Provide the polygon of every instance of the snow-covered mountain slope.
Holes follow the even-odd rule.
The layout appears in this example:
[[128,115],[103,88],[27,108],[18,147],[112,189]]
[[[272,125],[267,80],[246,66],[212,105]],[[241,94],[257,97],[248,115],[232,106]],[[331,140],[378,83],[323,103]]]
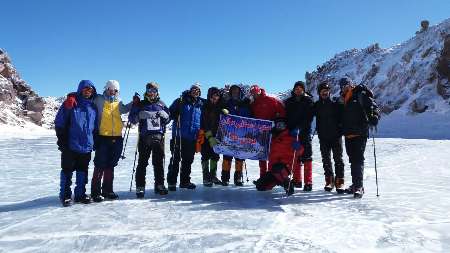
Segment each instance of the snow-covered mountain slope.
[[335,85],[332,93],[336,95],[339,91],[337,84],[339,79],[345,76],[352,78],[357,83],[365,84],[373,90],[377,101],[385,114],[398,110],[406,114],[414,114],[426,112],[439,113],[450,113],[450,18],[437,25],[433,26],[422,32],[417,33],[414,37],[401,44],[385,49],[380,48],[377,43],[364,49],[351,49],[338,54],[311,73],[306,73],[306,81],[308,90],[315,94],[319,83],[326,80]]
[[[86,205],[78,204],[64,209],[58,200],[60,153],[57,149],[55,136],[29,140],[0,139],[0,190],[0,252],[219,252],[450,252],[450,187],[448,180],[450,176],[449,141],[388,139],[377,140],[378,177],[380,197],[376,198],[376,190],[372,141],[368,141],[366,153],[365,184],[366,193],[362,199],[356,201],[352,196],[326,192],[322,189],[324,181],[317,137],[313,143],[313,191],[308,193],[298,190],[291,197],[286,197],[280,186],[269,192],[257,192],[251,181],[259,176],[258,161],[247,161],[249,182],[243,187],[227,186],[202,187],[201,157],[197,153],[192,169],[192,181],[198,185],[196,190],[178,190],[162,197],[153,193],[153,171],[150,164],[147,168],[147,178],[146,199],[137,200],[134,191],[129,190],[137,134],[131,134],[125,158],[116,168],[114,189],[121,199]],[[170,155],[169,136],[166,136],[166,171]],[[350,182],[350,170],[346,161],[346,184]],[[91,163],[89,179],[93,176]]]
[[0,49],[0,124],[15,127],[24,127],[29,126],[31,122],[36,125],[49,125],[44,117],[44,110],[48,115],[50,108],[46,109],[47,105],[45,99],[39,96],[20,76],[18,72],[12,63],[10,58],[4,50]]

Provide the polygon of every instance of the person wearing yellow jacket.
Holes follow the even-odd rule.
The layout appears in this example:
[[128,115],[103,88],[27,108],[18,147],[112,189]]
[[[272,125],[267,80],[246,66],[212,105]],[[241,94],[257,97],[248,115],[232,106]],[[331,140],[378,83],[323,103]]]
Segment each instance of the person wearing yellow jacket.
[[[96,152],[95,151],[94,164],[95,166],[91,183],[91,197],[94,202],[100,202],[105,199],[114,200],[119,197],[113,190],[114,168],[117,164],[120,157],[123,146],[122,130],[123,126],[121,115],[130,112],[133,102],[126,105],[123,104],[118,97],[120,89],[119,82],[115,80],[110,80],[106,82],[103,94],[95,97],[94,102],[98,111],[98,127],[99,131],[94,143]],[[134,96],[132,101],[135,101]]]

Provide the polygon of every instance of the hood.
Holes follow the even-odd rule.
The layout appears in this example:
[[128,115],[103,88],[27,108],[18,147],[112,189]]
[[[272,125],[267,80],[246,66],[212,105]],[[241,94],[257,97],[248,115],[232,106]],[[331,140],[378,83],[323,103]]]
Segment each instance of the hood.
[[242,89],[239,85],[233,84],[235,85],[231,85],[228,91],[228,96],[231,100],[232,99],[231,90],[234,88],[238,88],[240,93],[239,98],[239,100],[242,100],[244,97],[244,93]]
[[78,86],[77,93],[79,95],[81,95],[82,90],[87,87],[92,87],[93,89],[93,96],[95,96],[97,94],[96,89],[92,81],[88,80],[81,80]]

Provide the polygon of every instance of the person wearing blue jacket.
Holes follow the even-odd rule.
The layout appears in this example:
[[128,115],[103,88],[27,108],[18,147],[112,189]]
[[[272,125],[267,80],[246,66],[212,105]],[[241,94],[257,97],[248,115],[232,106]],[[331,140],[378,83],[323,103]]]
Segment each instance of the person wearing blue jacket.
[[72,193],[71,189],[73,172],[76,171],[76,185],[74,191],[74,201],[86,204],[91,202],[90,196],[86,195],[86,185],[88,181],[88,168],[94,146],[94,139],[98,133],[97,124],[97,110],[93,102],[93,98],[96,94],[96,90],[94,84],[88,80],[83,80],[79,83],[76,95],[69,97],[59,109],[54,122],[57,139],[57,144],[61,154],[60,190],[59,197],[63,206],[69,206],[72,202]]
[[170,112],[170,119],[173,120],[172,129],[172,140],[173,146],[172,157],[169,165],[167,178],[169,191],[176,191],[176,186],[179,169],[179,162],[181,157],[180,183],[179,188],[195,189],[196,185],[190,181],[191,168],[194,158],[199,130],[204,99],[200,97],[201,93],[201,88],[199,84],[195,82],[190,89],[183,92],[180,98],[176,99],[169,108]]
[[139,104],[139,106],[133,107],[129,116],[129,121],[133,124],[139,123],[139,130],[138,149],[139,153],[138,164],[136,170],[136,194],[137,198],[144,198],[145,193],[146,175],[146,169],[151,153],[152,155],[152,162],[154,173],[154,190],[155,194],[166,195],[168,192],[164,184],[164,161],[165,155],[164,148],[165,144],[164,137],[166,129],[166,125],[170,122],[169,115],[169,110],[163,101],[160,99],[158,90],[160,86],[155,82],[151,82],[146,85],[146,91],[143,99]]

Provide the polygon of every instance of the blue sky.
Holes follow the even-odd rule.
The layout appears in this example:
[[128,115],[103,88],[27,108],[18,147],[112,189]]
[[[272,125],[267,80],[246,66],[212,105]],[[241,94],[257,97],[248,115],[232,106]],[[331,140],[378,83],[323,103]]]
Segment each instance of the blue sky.
[[162,99],[169,104],[196,80],[203,84],[202,92],[206,95],[207,87],[233,82],[258,83],[270,92],[284,91],[291,88],[296,80],[304,80],[305,71],[311,71],[337,53],[350,48],[363,48],[378,41],[382,47],[388,47],[404,41],[413,36],[422,19],[428,19],[432,25],[450,17],[450,0],[398,0],[394,1],[328,0],[286,0],[282,1],[252,0],[199,0],[131,1],[103,0],[53,1],[11,0],[2,3],[2,28],[0,32],[0,47],[6,49],[23,78],[42,96],[61,96],[75,89],[80,79],[91,79],[101,91],[107,79],[117,79],[121,84],[121,96],[127,102],[135,91],[142,92],[147,81],[157,81],[161,86],[160,91]]

